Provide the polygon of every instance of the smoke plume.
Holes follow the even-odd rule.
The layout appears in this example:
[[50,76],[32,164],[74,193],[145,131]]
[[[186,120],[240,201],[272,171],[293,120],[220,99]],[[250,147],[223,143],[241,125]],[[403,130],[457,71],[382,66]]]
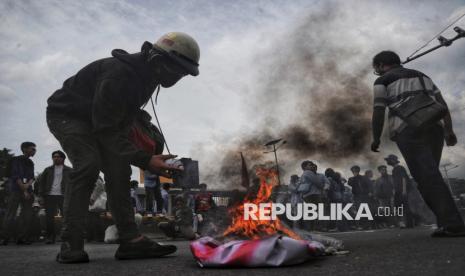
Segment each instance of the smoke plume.
[[[210,171],[204,179],[209,182],[238,185],[240,176],[240,157],[239,152],[243,152],[250,165],[259,164],[273,159],[271,153],[266,154],[264,144],[272,139],[283,138],[288,142],[278,151],[281,170],[297,168],[304,159],[313,159],[324,160],[327,165],[345,167],[356,162],[371,163],[369,150],[371,127],[370,127],[372,104],[371,88],[365,79],[370,71],[370,57],[350,46],[350,41],[338,41],[331,32],[337,27],[331,25],[331,18],[340,15],[338,11],[328,10],[304,18],[303,22],[283,36],[278,37],[271,48],[260,53],[256,58],[258,67],[262,73],[256,81],[257,87],[247,98],[246,108],[251,125],[244,127],[248,130],[236,136],[231,144],[219,147],[218,155],[223,159],[215,164],[218,169]],[[363,66],[350,64],[365,64]]]

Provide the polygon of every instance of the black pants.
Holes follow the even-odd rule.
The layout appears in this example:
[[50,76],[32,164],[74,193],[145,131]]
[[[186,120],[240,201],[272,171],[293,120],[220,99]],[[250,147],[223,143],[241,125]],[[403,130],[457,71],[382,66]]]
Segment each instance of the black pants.
[[59,195],[48,195],[44,197],[44,205],[46,217],[46,227],[47,237],[54,240],[56,236],[55,223],[55,222],[54,218],[57,213],[58,209],[63,216],[63,196]]
[[[12,192],[8,197],[7,208],[3,223],[3,234],[4,238],[12,238],[17,232],[16,239],[28,239],[28,236],[31,224],[33,209],[32,211],[33,196],[28,199],[25,198],[22,192]],[[21,206],[21,210],[18,223],[16,223],[17,228],[15,232],[16,215],[19,206]]]
[[403,207],[403,215],[402,217],[398,217],[399,222],[403,221],[407,227],[413,227],[414,225],[414,220],[413,215],[410,208],[408,195],[396,194],[394,197],[394,203],[395,207]]
[[163,199],[161,194],[160,185],[158,182],[154,187],[145,187],[146,196],[145,201],[146,199],[146,211],[151,212],[153,212],[153,202],[155,199],[156,203],[156,211],[157,213],[161,213],[163,209]]
[[92,131],[92,126],[86,122],[70,118],[47,115],[47,122],[50,130],[60,143],[63,149],[67,154],[73,166],[73,170],[70,175],[70,182],[66,187],[64,201],[64,220],[62,232],[62,239],[83,241],[84,237],[85,224],[91,193],[100,171],[104,172],[109,206],[120,236],[121,241],[130,240],[140,235],[134,220],[134,213],[130,196],[130,180],[131,170],[129,162],[109,149],[105,148],[96,138]]
[[[318,228],[321,228],[322,222],[317,220],[307,220],[309,221],[303,220],[303,227],[307,229],[305,230],[312,231],[321,230]],[[303,201],[306,203],[312,203],[318,206],[319,203],[323,203],[323,200],[321,195],[317,194],[312,194],[303,197]]]
[[88,214],[86,226],[86,237],[87,241],[95,241],[102,242],[104,241],[105,233],[104,222],[102,216],[101,218],[101,213],[93,212],[89,212]]
[[407,128],[397,135],[395,140],[399,149],[402,154],[413,177],[418,184],[418,189],[426,203],[436,216],[438,227],[458,227],[463,226],[463,221],[452,197],[451,193],[440,172],[439,168],[444,142],[444,134],[441,126],[437,125],[421,131]]

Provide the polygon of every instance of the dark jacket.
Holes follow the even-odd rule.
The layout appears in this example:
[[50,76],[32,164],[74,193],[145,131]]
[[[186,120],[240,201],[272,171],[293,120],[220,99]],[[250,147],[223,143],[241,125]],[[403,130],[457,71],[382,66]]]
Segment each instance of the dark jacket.
[[403,166],[399,165],[397,165],[393,168],[392,173],[393,182],[394,186],[395,196],[402,196],[403,186],[403,182],[405,179],[406,185],[406,192],[408,193],[411,189],[412,184],[409,176],[406,170]]
[[356,176],[354,176],[349,178],[348,183],[348,185],[352,187],[352,193],[354,196],[354,198],[363,197],[368,196],[369,193],[371,188],[370,187],[371,182],[370,181],[367,177],[360,175]]
[[146,62],[146,53],[151,46],[144,43],[141,53],[130,54],[120,49],[112,51],[112,57],[95,61],[86,66],[75,75],[65,81],[62,88],[58,90],[48,99],[47,116],[51,117],[62,116],[87,122],[92,126],[94,134],[99,143],[108,150],[118,154],[126,159],[132,164],[145,169],[152,155],[135,147],[128,139],[129,129],[141,107],[147,103],[159,83],[154,79],[155,74],[151,66]]
[[394,190],[394,186],[392,176],[390,175],[381,175],[376,181],[376,183],[375,188],[376,186],[375,193],[376,197],[380,199],[391,199],[393,195]]
[[[34,178],[34,165],[33,161],[29,158],[23,155],[12,158],[11,163],[11,167],[10,188],[10,192],[22,192],[21,188],[18,186],[17,181],[18,179],[23,181],[24,183]],[[32,193],[32,186],[29,186],[28,191]]]
[[[47,195],[48,195],[51,190],[53,184],[54,176],[54,165],[53,165],[44,169],[44,170],[38,178],[36,182],[36,186],[38,190],[38,195],[43,197]],[[72,168],[69,167],[65,165],[63,165],[63,172],[61,186],[61,192],[63,196],[65,194],[64,193],[66,185],[68,185],[69,181],[69,175],[72,169]]]

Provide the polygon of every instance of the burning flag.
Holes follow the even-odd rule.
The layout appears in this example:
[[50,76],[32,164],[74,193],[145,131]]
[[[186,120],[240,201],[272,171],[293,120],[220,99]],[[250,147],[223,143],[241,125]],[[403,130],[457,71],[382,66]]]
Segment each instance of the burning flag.
[[191,243],[190,247],[193,254],[198,263],[202,267],[263,267],[268,266],[273,267],[298,264],[319,256],[323,255],[325,248],[321,243],[315,241],[301,240],[296,240],[285,236],[273,235],[262,239],[250,240],[235,240],[223,244],[210,237],[204,237]]
[[257,194],[248,194],[242,203],[230,208],[229,213],[232,219],[231,225],[224,231],[222,239],[226,239],[230,241],[223,243],[211,237],[204,237],[191,243],[190,247],[195,259],[201,267],[228,267],[232,266],[255,267],[291,265],[301,263],[316,257],[321,256],[325,253],[325,246],[319,242],[308,239],[303,239],[297,234],[288,228],[277,218],[274,220],[248,220],[244,219],[244,204],[249,203],[254,204],[267,203],[271,203],[271,195],[273,187],[278,184],[278,177],[277,173],[274,169],[258,168],[255,173],[259,178],[260,182],[260,186]]
[[271,203],[271,195],[273,187],[278,184],[278,179],[277,172],[273,169],[257,168],[256,173],[260,180],[260,186],[256,195],[248,194],[242,203],[230,209],[229,212],[232,218],[232,223],[223,234],[224,236],[233,235],[241,238],[258,239],[262,237],[278,234],[283,234],[295,239],[300,239],[300,237],[282,224],[278,217],[276,220],[244,220],[244,204],[248,203],[258,205],[261,203]]

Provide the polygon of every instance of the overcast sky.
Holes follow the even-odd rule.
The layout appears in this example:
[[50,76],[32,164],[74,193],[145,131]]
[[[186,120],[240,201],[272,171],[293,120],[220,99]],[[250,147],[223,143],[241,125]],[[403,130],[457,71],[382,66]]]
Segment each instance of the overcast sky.
[[[119,48],[136,53],[144,41],[153,41],[166,32],[179,31],[189,33],[198,41],[201,49],[200,76],[183,78],[175,87],[161,90],[157,107],[162,126],[172,152],[199,160],[201,170],[215,170],[215,161],[221,158],[223,145],[233,143],[234,139],[254,129],[255,118],[263,115],[257,109],[254,91],[261,88],[258,82],[273,68],[265,68],[263,60],[276,58],[275,44],[286,45],[282,41],[309,17],[330,14],[323,23],[328,27],[318,27],[313,37],[320,37],[326,43],[347,49],[352,54],[340,57],[340,67],[349,71],[355,68],[369,68],[372,56],[381,50],[390,49],[405,57],[436,34],[449,23],[465,12],[465,1],[245,1],[5,1],[0,2],[0,106],[2,111],[0,129],[0,147],[10,148],[18,156],[20,142],[29,140],[37,144],[39,150],[33,159],[38,172],[50,164],[50,153],[60,147],[48,130],[45,121],[46,100],[65,80],[91,61],[109,56],[112,49]],[[444,162],[452,162],[461,166],[449,173],[453,176],[465,177],[465,38],[448,48],[439,50],[407,65],[428,74],[442,91],[450,106],[459,141],[458,146],[444,150]],[[385,140],[384,151],[379,156],[396,151],[391,143]],[[363,79],[370,88],[375,78],[373,74],[366,74]],[[443,36],[450,37],[455,34],[450,28]],[[465,18],[456,24],[465,29]],[[293,102],[284,95],[279,101]]]

